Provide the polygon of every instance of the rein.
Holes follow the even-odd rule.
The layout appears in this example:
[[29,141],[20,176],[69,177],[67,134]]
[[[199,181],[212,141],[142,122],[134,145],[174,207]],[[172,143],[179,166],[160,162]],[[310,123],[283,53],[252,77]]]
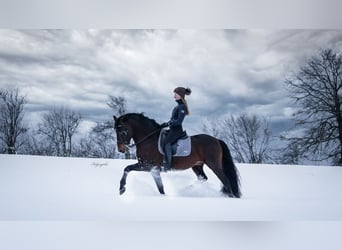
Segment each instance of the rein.
[[162,128],[159,128],[155,130],[154,131],[147,135],[139,141],[137,143],[129,144],[131,145],[126,145],[126,146],[131,148],[138,145],[146,140],[153,135],[162,130]]

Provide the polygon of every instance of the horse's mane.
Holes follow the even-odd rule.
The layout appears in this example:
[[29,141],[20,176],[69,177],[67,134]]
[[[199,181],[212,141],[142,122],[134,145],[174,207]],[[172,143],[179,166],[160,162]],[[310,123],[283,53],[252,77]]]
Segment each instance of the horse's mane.
[[119,119],[123,121],[128,121],[126,120],[131,119],[143,121],[148,121],[152,126],[156,128],[160,128],[160,124],[158,124],[155,120],[148,117],[143,114],[145,113],[129,113],[122,115]]

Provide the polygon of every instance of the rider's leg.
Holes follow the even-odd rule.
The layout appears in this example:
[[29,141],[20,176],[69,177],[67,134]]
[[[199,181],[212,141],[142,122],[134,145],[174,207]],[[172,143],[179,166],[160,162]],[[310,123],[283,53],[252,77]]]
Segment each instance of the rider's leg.
[[167,143],[164,147],[164,160],[163,167],[164,165],[164,170],[167,171],[171,169],[172,159],[172,148],[170,143]]

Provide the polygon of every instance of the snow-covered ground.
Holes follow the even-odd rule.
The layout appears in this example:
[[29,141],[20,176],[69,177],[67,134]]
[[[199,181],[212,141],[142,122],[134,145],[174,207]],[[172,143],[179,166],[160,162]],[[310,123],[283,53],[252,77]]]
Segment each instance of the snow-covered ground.
[[[199,182],[191,170],[162,173],[166,196],[160,195],[150,174],[145,172],[131,172],[127,179],[126,193],[120,196],[118,190],[123,168],[136,161],[123,160],[68,158],[11,155],[0,155],[0,249],[105,249],[91,247],[94,242],[91,237],[97,240],[112,240],[111,235],[121,236],[116,241],[117,246],[123,247],[132,239],[142,240],[157,235],[159,245],[165,239],[183,240],[184,244],[193,249],[226,241],[223,232],[235,235],[231,244],[238,243],[237,237],[242,238],[251,233],[256,240],[274,234],[269,250],[273,248],[278,236],[275,231],[283,230],[287,232],[287,224],[295,222],[295,228],[290,227],[295,240],[301,232],[315,228],[314,232],[310,232],[311,249],[316,249],[318,237],[328,240],[327,235],[321,234],[330,230],[334,231],[329,237],[337,236],[335,231],[341,231],[342,209],[342,167],[258,165],[236,164],[241,175],[242,199],[225,198],[220,192],[221,184],[215,175],[208,168],[204,169],[210,179],[206,182]],[[76,231],[82,235],[82,248],[78,248],[75,242],[65,245],[59,245],[69,239],[76,240],[70,235]],[[33,232],[44,235],[43,244],[33,244],[43,240],[40,236],[35,240]],[[171,243],[161,249],[174,249],[176,243]],[[50,238],[60,242],[49,246]],[[186,241],[189,237],[197,237],[193,242]],[[335,247],[337,243],[329,238],[329,242]],[[208,236],[203,229],[211,228]],[[282,225],[274,228],[274,221]],[[29,248],[22,248],[24,241]],[[248,224],[241,225],[241,220]],[[64,236],[55,238],[59,234]],[[19,237],[22,241],[15,241]]]

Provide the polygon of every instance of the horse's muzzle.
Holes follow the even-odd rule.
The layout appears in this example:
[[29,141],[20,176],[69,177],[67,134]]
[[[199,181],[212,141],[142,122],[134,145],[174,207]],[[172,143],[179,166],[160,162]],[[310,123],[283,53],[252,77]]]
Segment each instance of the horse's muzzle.
[[124,144],[118,144],[118,151],[121,153],[125,153],[126,151],[126,145]]

